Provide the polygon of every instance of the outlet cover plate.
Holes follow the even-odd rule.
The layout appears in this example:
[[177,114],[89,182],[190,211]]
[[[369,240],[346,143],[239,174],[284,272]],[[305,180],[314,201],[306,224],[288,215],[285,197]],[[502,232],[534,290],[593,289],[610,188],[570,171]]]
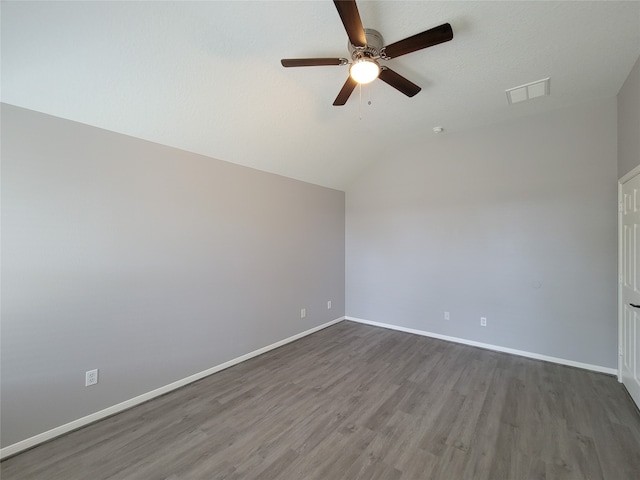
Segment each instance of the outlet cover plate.
[[86,371],[85,376],[85,386],[89,386],[94,385],[98,383],[98,369],[94,369],[92,370]]

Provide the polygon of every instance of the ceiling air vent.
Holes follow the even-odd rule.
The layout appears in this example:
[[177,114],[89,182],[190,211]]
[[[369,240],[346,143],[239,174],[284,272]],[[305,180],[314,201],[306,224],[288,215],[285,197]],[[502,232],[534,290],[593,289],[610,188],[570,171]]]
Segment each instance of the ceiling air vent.
[[550,79],[548,76],[547,78],[509,89],[505,90],[509,104],[514,104],[538,97],[550,95]]

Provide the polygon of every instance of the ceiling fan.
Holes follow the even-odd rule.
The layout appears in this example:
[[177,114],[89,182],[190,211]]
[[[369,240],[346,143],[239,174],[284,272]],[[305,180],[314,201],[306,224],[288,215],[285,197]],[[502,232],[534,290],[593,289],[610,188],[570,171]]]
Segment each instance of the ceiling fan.
[[350,64],[350,74],[332,105],[337,106],[344,105],[357,85],[369,83],[378,78],[409,97],[413,97],[421,90],[419,86],[384,65],[380,65],[379,60],[389,60],[425,48],[449,41],[453,38],[453,32],[450,24],[446,23],[391,44],[384,46],[383,36],[376,30],[363,28],[358,9],[355,0],[333,0],[347,34],[349,41],[348,46],[352,61],[345,58],[316,58],[282,59],[281,64],[285,67],[344,65]]

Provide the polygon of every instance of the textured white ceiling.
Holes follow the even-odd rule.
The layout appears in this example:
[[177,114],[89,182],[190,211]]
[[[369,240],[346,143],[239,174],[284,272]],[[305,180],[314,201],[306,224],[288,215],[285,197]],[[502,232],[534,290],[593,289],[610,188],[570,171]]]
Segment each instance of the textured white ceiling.
[[[416,97],[408,98],[379,80],[362,88],[362,102],[357,88],[344,108],[331,105],[347,76],[349,67],[282,68],[280,58],[327,56],[348,57],[346,34],[331,0],[310,1],[108,2],[1,2],[2,101],[228,161],[343,190],[370,163],[405,144],[432,134],[433,126],[443,126],[446,134],[575,104],[591,99],[616,95],[640,53],[640,1],[504,1],[500,2],[360,1],[358,5],[364,26],[381,31],[387,44],[449,21],[454,30],[454,40],[389,61],[387,65],[424,88]],[[551,96],[508,106],[505,89],[551,76]]]

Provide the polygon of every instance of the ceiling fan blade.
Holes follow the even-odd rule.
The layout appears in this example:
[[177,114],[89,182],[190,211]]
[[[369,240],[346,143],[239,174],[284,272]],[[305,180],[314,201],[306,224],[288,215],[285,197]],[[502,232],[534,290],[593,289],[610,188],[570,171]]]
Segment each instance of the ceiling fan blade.
[[384,67],[380,73],[379,79],[408,96],[408,97],[412,97],[422,90],[420,87],[394,71],[386,67]]
[[338,95],[333,103],[334,106],[340,106],[345,105],[348,99],[358,83],[350,76],[349,76],[346,81]]
[[364,29],[355,0],[333,0],[348,36],[350,43],[357,47],[364,47],[367,43]]
[[453,36],[453,31],[449,22],[441,25],[386,46],[383,50],[385,55],[389,58],[394,58],[422,49],[452,40]]
[[302,58],[298,59],[282,59],[281,63],[283,67],[291,67],[314,66],[341,65],[348,63],[347,59],[341,58]]

